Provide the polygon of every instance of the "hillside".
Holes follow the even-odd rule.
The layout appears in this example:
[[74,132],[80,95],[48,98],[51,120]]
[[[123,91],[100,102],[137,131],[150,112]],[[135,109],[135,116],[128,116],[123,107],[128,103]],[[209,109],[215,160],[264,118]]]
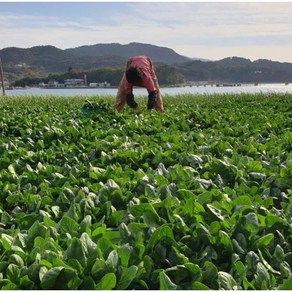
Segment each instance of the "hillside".
[[178,54],[173,50],[165,47],[161,47],[148,44],[136,43],[134,42],[126,45],[122,45],[118,43],[104,44],[98,44],[90,46],[83,46],[71,49],[65,50],[76,55],[85,57],[86,56],[95,57],[108,56],[106,55],[115,56],[119,56],[127,59],[135,55],[146,55],[152,58],[153,61],[161,63],[170,64],[185,62],[190,60],[189,58],[182,56]]
[[51,46],[38,46],[26,49],[11,47],[0,50],[0,57],[4,65],[5,71],[8,79],[11,80],[27,77],[39,77],[47,75],[49,73],[59,73],[66,72],[69,67],[79,70],[88,70],[105,67],[115,68],[124,66],[129,57],[136,55],[146,55],[152,58],[154,62],[169,64],[188,61],[189,59],[178,54],[171,49],[152,45],[137,43],[131,43],[127,45],[115,44],[99,44],[88,46],[83,46],[64,50]]
[[[116,43],[109,44],[97,44],[89,46],[82,46],[63,50],[52,46],[38,46],[26,49],[11,47],[0,50],[0,57],[2,60],[6,79],[11,82],[25,78],[44,78],[54,74],[63,74],[71,70],[84,73],[104,68],[110,68],[113,70],[119,70],[123,69],[128,58],[134,55],[147,55],[151,57],[160,73],[160,78],[166,77],[167,84],[172,84],[173,80],[200,81],[239,82],[243,83],[248,82],[292,82],[292,63],[284,63],[268,60],[260,60],[252,61],[248,59],[236,57],[229,57],[218,61],[198,60],[191,59],[178,54],[172,49],[148,44],[134,43],[123,45]],[[115,81],[121,77],[114,76]],[[106,80],[110,81],[107,76]],[[112,80],[113,84],[117,83]]]
[[202,61],[198,60],[175,65],[176,70],[182,74],[187,80],[196,81],[209,81],[232,82],[246,83],[253,82],[274,83],[281,82],[292,82],[292,63],[284,63],[267,60],[257,60],[252,62],[248,59],[236,57],[231,57],[216,61]]

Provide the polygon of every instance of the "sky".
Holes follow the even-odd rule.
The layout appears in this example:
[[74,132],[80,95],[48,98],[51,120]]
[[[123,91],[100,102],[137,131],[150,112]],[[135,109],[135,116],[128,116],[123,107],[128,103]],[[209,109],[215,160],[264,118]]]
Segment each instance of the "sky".
[[162,1],[138,2],[134,1],[126,2],[93,1],[85,2],[78,1],[68,2],[42,2],[27,2],[23,1],[17,2],[0,2],[0,49],[11,47],[28,48],[41,45],[52,45],[61,49],[72,48],[85,45],[91,45],[101,43],[114,43],[127,44],[133,42],[138,42],[171,48],[179,54],[192,58],[201,58],[211,60],[217,60],[234,56],[246,58],[253,61],[259,59],[267,59],[275,61],[292,63],[292,2],[256,2],[252,1],[242,2],[189,1],[185,2]]

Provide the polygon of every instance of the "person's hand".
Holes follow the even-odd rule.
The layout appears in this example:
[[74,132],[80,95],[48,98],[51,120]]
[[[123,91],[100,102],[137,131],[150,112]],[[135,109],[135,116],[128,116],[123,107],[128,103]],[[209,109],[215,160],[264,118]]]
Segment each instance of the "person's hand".
[[134,111],[136,112],[134,113],[139,113],[140,112],[140,108],[141,107],[137,106]]
[[127,94],[126,99],[127,104],[132,108],[135,109],[139,106],[138,105],[135,101],[134,96],[132,93],[128,93],[130,94]]

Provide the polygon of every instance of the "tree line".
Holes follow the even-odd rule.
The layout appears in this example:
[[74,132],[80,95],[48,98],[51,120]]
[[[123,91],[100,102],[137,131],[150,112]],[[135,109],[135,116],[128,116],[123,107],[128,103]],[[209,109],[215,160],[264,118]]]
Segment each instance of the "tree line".
[[[38,86],[41,82],[46,84],[50,81],[56,81],[63,84],[66,79],[83,79],[86,74],[87,83],[100,83],[106,81],[113,86],[118,86],[124,72],[124,67],[114,68],[100,68],[92,70],[77,70],[70,66],[65,73],[51,73],[44,77],[26,77],[15,81],[10,85],[16,87],[34,86]],[[167,85],[180,84],[185,82],[187,80],[185,78],[175,67],[164,64],[159,64],[155,66],[156,73],[159,83],[162,85]]]

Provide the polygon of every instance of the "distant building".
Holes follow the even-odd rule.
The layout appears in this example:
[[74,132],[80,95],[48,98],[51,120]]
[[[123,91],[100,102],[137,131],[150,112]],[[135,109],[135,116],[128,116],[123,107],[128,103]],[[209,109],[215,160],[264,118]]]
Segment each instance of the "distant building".
[[58,87],[59,83],[58,81],[54,80],[49,80],[48,85],[48,87]]
[[85,86],[85,82],[84,79],[66,79],[64,82],[65,87],[70,87]]
[[9,81],[6,81],[5,79],[4,84],[5,88],[9,88],[10,86],[10,85]]
[[99,83],[99,87],[109,87],[111,84],[106,81]]
[[97,87],[98,85],[98,83],[89,83],[89,87]]
[[95,82],[91,83],[89,83],[89,87],[109,87],[111,84],[106,81],[99,83]]
[[[5,89],[9,89],[10,87],[10,83],[8,81],[4,81],[4,85]],[[0,83],[0,90],[3,90],[2,87],[1,81]]]
[[49,80],[48,83],[41,82],[37,85],[41,88],[57,88],[65,86],[61,83],[61,85],[58,81],[54,80]]

